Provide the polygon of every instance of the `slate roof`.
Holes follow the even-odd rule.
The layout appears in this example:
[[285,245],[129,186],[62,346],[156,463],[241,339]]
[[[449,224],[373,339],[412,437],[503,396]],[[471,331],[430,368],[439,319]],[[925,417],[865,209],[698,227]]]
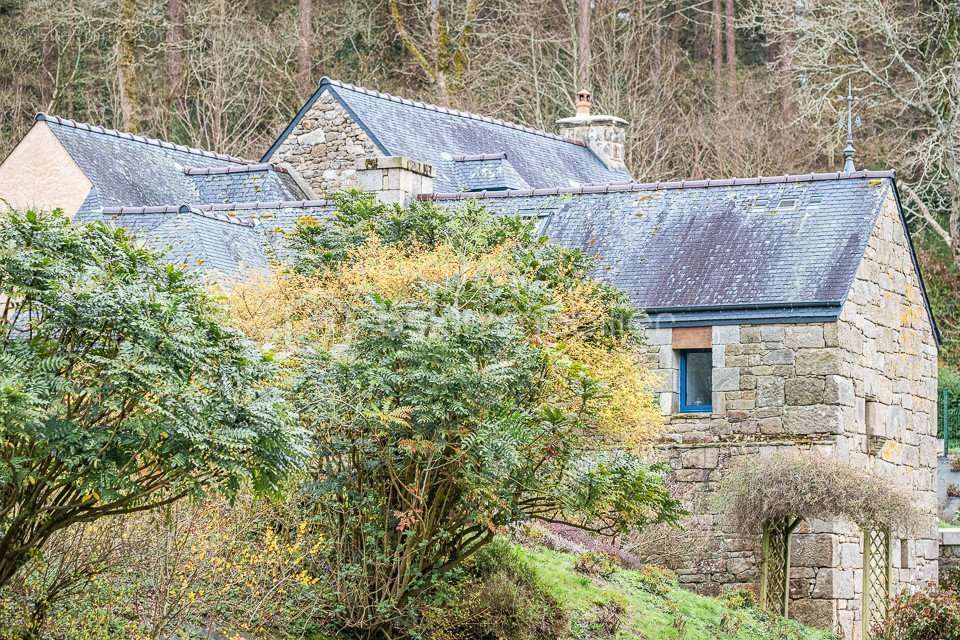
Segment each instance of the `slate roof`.
[[194,203],[261,199],[258,189],[271,199],[301,199],[305,196],[288,175],[281,176],[269,165],[255,165],[239,158],[131,134],[41,113],[35,119],[46,122],[53,134],[92,184],[92,189],[76,214],[81,221],[89,214],[95,215],[102,207],[137,206],[163,206],[171,202]]
[[296,200],[303,199],[305,195],[286,170],[272,165],[262,163],[236,167],[188,167],[183,171],[192,179],[198,195],[197,203],[221,203],[263,201]]
[[237,280],[252,273],[269,271],[271,259],[285,257],[284,234],[293,228],[299,217],[309,215],[320,217],[332,213],[333,205],[326,200],[305,201],[244,202],[191,205],[171,205],[140,207],[107,207],[85,216],[85,221],[100,220],[109,225],[122,227],[149,247],[165,254],[165,259],[220,280]]
[[849,290],[884,198],[894,189],[893,172],[862,171],[849,174],[818,174],[729,180],[593,185],[570,189],[548,189],[517,192],[451,193],[421,196],[454,208],[463,200],[479,197],[488,209],[500,213],[540,218],[543,232],[561,245],[578,248],[597,258],[597,275],[625,292],[636,306],[648,313],[648,322],[661,326],[685,326],[749,322],[828,321],[836,318]]
[[453,180],[457,187],[456,191],[506,190],[510,189],[519,190],[531,188],[513,167],[507,158],[506,153],[498,154],[485,154],[470,156],[456,156],[452,158],[452,170]]
[[458,111],[402,98],[323,78],[317,90],[306,102],[261,160],[267,162],[320,96],[328,91],[340,103],[384,155],[405,157],[433,165],[436,171],[433,187],[438,191],[459,190],[453,157],[459,155],[506,154],[512,167],[528,186],[536,188],[631,180],[627,171],[610,169],[588,147],[540,130],[480,115]]
[[162,252],[168,261],[217,279],[236,280],[251,272],[266,272],[269,267],[266,253],[252,222],[221,215],[213,215],[196,207],[182,206],[128,207],[108,207],[98,214],[88,214],[87,221],[98,219],[110,225],[124,228],[151,249]]

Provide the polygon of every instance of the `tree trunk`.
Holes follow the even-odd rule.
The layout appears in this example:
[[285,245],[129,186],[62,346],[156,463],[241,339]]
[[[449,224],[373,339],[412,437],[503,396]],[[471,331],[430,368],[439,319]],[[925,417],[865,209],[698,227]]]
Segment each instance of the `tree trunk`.
[[955,263],[960,265],[960,187],[953,185],[951,187],[951,210],[948,222],[951,249]]
[[181,95],[184,85],[183,44],[185,40],[184,27],[184,0],[167,0],[167,17],[168,23],[166,35],[166,58],[170,97],[175,99]]
[[312,25],[312,0],[298,0],[298,36],[297,59],[297,74],[298,86],[302,94],[308,94],[313,87],[312,82],[312,42],[313,38]]
[[795,3],[787,0],[784,9],[784,24],[782,42],[777,45],[778,52],[776,63],[777,67],[782,119],[784,123],[792,123],[797,117],[797,105],[794,87],[793,50],[795,43],[795,37],[794,30],[796,26],[795,13]]
[[726,51],[727,79],[727,87],[732,96],[736,90],[736,63],[737,65],[736,50],[735,15],[734,0],[726,0],[725,6],[726,10]]
[[[656,83],[659,84],[663,66],[663,45],[662,22],[662,13],[661,2],[658,0],[655,4],[652,20],[653,22],[653,60],[654,68],[653,73]],[[644,12],[643,18],[647,17]]]
[[712,5],[712,53],[715,97],[719,98],[722,92],[721,89],[723,81],[723,53],[722,30],[723,12],[722,14],[721,0],[713,0]]
[[117,46],[118,62],[117,67],[122,128],[133,133],[139,132],[141,126],[140,117],[140,100],[136,64],[137,14],[137,0],[119,0],[119,25],[117,37]]
[[578,90],[592,90],[590,73],[591,61],[591,45],[590,41],[591,21],[591,0],[577,0],[577,17],[576,21],[577,43],[577,76]]

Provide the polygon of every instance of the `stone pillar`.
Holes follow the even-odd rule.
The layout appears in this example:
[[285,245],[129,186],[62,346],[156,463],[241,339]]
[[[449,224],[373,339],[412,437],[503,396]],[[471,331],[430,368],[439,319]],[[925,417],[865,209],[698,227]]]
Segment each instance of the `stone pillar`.
[[434,169],[431,165],[419,162],[400,156],[387,156],[366,159],[359,162],[357,168],[358,183],[362,190],[376,193],[379,199],[385,203],[407,205],[419,195],[433,192]]
[[556,120],[560,136],[588,146],[610,169],[625,170],[625,128],[627,123],[624,119],[609,115],[594,115],[590,113],[591,105],[591,96],[589,91],[580,91],[578,95],[576,116]]

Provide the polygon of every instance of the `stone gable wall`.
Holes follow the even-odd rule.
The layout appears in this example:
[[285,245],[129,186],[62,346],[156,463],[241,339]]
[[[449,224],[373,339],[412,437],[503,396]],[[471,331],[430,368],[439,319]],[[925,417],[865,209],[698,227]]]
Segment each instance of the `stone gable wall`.
[[310,186],[317,197],[323,197],[343,189],[358,186],[357,171],[358,161],[383,155],[366,134],[336,99],[328,92],[320,96],[272,156],[271,161],[278,164],[290,164]]
[[[645,363],[661,375],[658,391],[665,416],[664,441],[658,451],[674,470],[673,479],[691,514],[687,527],[705,540],[702,552],[676,568],[683,583],[702,592],[717,593],[726,588],[758,585],[759,536],[735,532],[714,503],[715,491],[725,469],[744,456],[762,456],[786,450],[828,455],[876,472],[909,489],[931,517],[921,533],[910,539],[895,537],[892,544],[895,589],[925,586],[936,579],[936,348],[894,199],[888,194],[839,320],[829,323],[714,326],[712,330],[713,376],[713,413],[678,415],[679,367],[670,329],[652,328],[646,330]],[[791,617],[827,628],[842,629],[847,639],[861,638],[862,534],[855,526],[842,522],[805,521],[793,536]]]
[[[885,198],[878,220],[838,322],[843,372],[853,383],[855,403],[837,446],[837,454],[913,492],[915,504],[930,516],[913,537],[896,536],[892,545],[894,591],[936,583],[938,554],[936,478],[937,454],[937,347],[892,191]],[[862,540],[858,531],[848,531],[841,541],[841,552],[857,559],[852,570],[845,566],[841,571],[850,572],[856,596],[838,602],[837,619],[846,627],[859,628],[862,579]]]

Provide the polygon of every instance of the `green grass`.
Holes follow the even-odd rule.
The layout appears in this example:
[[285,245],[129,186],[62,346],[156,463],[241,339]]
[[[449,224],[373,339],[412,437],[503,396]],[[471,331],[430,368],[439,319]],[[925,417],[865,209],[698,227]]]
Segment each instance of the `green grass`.
[[574,570],[575,556],[540,548],[533,549],[522,547],[518,550],[533,568],[541,586],[554,596],[571,615],[572,638],[591,638],[590,623],[598,605],[615,599],[625,607],[622,625],[615,639],[682,640],[828,640],[834,637],[831,633],[802,626],[795,622],[781,619],[772,620],[750,608],[730,609],[719,599],[704,597],[676,587],[661,596],[643,589],[639,572],[620,569],[607,579],[582,575]]

